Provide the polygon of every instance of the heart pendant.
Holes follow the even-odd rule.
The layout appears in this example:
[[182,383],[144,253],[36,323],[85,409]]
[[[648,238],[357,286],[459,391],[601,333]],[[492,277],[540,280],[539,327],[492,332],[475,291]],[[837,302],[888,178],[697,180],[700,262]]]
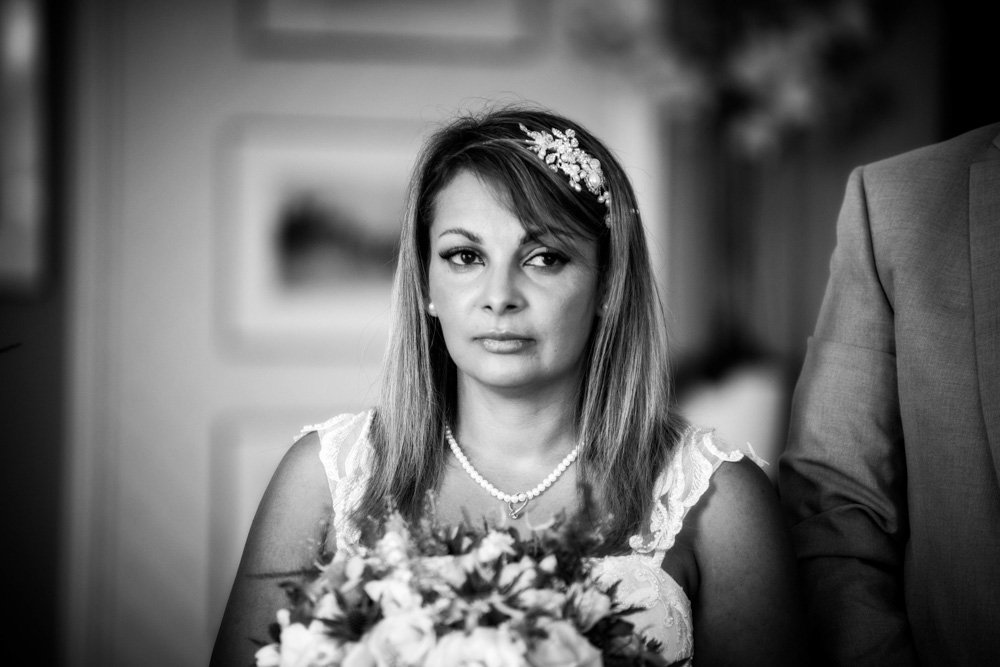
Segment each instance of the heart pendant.
[[509,512],[509,517],[512,519],[518,519],[528,503],[527,499],[515,507],[514,503],[512,501],[508,501],[507,504]]

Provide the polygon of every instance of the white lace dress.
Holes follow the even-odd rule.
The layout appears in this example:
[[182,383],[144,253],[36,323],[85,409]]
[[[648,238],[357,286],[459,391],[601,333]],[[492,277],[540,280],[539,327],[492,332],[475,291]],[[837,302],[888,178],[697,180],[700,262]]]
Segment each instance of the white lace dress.
[[[693,654],[693,633],[691,604],[682,587],[660,567],[666,553],[672,547],[687,514],[708,488],[711,475],[725,461],[736,461],[746,456],[742,451],[723,451],[717,445],[711,431],[693,428],[688,429],[670,463],[657,480],[654,492],[658,501],[645,529],[629,541],[632,552],[626,555],[605,557],[594,561],[595,574],[606,586],[619,581],[618,595],[624,604],[640,607],[641,611],[631,617],[639,630],[661,642],[663,656],[671,663],[689,664]],[[359,542],[359,530],[347,518],[358,502],[367,484],[370,450],[368,435],[373,413],[368,411],[357,414],[341,414],[321,424],[304,427],[302,433],[317,431],[321,442],[320,457],[329,481],[332,497],[337,549],[350,549]],[[746,455],[759,461],[751,450]]]

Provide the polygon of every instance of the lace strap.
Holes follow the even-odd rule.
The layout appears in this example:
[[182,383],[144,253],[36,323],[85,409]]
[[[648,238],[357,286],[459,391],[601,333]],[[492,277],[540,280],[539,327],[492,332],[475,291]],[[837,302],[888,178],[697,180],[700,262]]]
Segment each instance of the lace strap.
[[[320,439],[319,457],[327,476],[332,498],[336,501],[338,484],[344,479],[350,477],[358,466],[363,448],[354,445],[367,439],[374,411],[367,411],[356,414],[340,414],[320,424],[304,426],[301,430],[300,435],[315,431]],[[343,459],[343,470],[341,466],[342,449],[345,445],[350,447]]]
[[632,549],[641,553],[664,553],[672,547],[688,512],[701,498],[709,488],[711,477],[723,462],[736,462],[747,456],[760,466],[767,465],[753,450],[747,442],[747,452],[738,449],[726,450],[719,446],[713,431],[692,426],[685,432],[666,469],[660,476],[655,487],[656,499],[649,525],[649,536],[637,535],[631,537],[629,543]]

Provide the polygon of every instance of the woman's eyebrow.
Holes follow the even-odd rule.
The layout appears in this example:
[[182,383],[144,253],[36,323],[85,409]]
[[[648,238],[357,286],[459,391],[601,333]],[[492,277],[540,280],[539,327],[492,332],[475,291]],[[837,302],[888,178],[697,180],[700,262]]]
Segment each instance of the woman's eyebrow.
[[465,237],[474,243],[482,243],[482,238],[473,232],[464,228],[458,227],[454,227],[443,230],[439,233],[438,238],[442,237],[449,234],[457,234]]
[[543,230],[536,232],[527,231],[521,238],[519,242],[520,245],[525,245],[531,243],[536,243],[544,245],[553,245],[558,242],[558,238],[550,232]]
[[[556,244],[556,240],[551,234],[547,233],[535,234],[527,231],[517,242],[521,246],[533,243],[540,243],[546,245]],[[443,230],[438,234],[438,238],[451,234],[456,234],[465,237],[474,243],[481,244],[483,243],[482,237],[474,232],[465,228],[459,227],[452,227]]]

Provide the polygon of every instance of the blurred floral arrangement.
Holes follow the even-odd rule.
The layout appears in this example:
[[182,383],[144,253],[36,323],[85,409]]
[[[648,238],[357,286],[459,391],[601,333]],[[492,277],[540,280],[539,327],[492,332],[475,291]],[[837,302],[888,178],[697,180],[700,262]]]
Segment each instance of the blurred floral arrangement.
[[428,521],[411,526],[396,512],[390,514],[374,547],[358,553],[339,552],[306,583],[284,583],[290,607],[280,610],[271,629],[273,641],[256,652],[257,667],[392,665],[448,666],[469,664],[501,667],[555,665],[665,665],[657,643],[636,633],[626,610],[615,603],[615,586],[604,590],[589,574],[587,554],[596,554],[602,544],[598,530],[558,516],[548,528],[521,538],[514,528],[456,526],[442,527]]
[[616,68],[649,94],[669,104],[679,112],[703,116],[710,115],[739,154],[752,160],[778,152],[799,136],[817,128],[849,125],[878,101],[877,83],[867,79],[866,61],[888,37],[899,8],[898,0],[621,0],[576,0],[571,11],[571,40],[582,56]]

